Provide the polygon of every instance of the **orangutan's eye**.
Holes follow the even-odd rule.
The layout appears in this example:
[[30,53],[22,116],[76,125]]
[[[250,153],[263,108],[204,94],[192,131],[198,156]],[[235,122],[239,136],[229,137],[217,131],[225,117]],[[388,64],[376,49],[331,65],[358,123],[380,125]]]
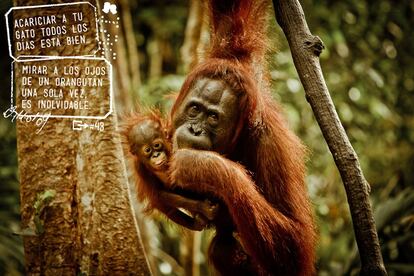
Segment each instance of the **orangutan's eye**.
[[156,142],[153,146],[154,149],[157,150],[161,150],[162,148],[162,143],[158,142]]
[[212,126],[216,126],[218,124],[219,118],[218,114],[214,112],[210,112],[208,116],[208,123]]
[[191,117],[195,117],[201,112],[200,107],[196,104],[192,104],[194,105],[191,105],[188,111],[189,116]]
[[146,145],[142,148],[142,152],[143,152],[145,156],[149,156],[150,155],[152,151],[150,146]]

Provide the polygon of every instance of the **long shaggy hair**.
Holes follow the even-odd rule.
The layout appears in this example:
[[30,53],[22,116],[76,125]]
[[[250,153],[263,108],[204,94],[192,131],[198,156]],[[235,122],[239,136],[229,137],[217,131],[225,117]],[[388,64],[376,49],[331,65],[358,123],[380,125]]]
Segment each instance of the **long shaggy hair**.
[[[172,179],[195,184],[187,188],[200,192],[213,192],[225,202],[247,252],[260,267],[275,275],[312,275],[314,271],[316,237],[312,212],[305,184],[305,168],[306,150],[298,138],[289,128],[278,104],[274,102],[270,94],[269,84],[263,73],[265,64],[267,15],[269,1],[228,0],[209,0],[211,26],[211,46],[206,59],[189,74],[183,85],[171,112],[171,118],[176,113],[198,79],[207,78],[221,80],[228,84],[238,96],[240,113],[237,128],[232,132],[233,138],[226,154],[230,161],[218,155],[214,158],[207,158],[201,153],[185,157],[191,160],[187,162],[182,158],[175,156]],[[208,183],[214,183],[216,189],[211,189]],[[218,183],[227,182],[222,188]],[[174,130],[170,129],[170,135],[174,135]]]

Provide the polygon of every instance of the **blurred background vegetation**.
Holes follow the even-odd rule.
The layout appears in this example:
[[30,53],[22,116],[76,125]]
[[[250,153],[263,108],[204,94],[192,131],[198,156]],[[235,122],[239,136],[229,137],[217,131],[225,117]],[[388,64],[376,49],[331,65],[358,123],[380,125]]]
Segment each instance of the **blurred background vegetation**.
[[[321,37],[326,47],[321,57],[322,68],[334,102],[344,126],[359,157],[366,178],[371,186],[371,196],[384,259],[389,275],[414,275],[414,53],[414,1],[360,0],[330,1],[324,0],[301,0],[312,33]],[[318,252],[318,275],[355,274],[358,262],[351,220],[342,182],[310,108],[305,99],[304,92],[295,70],[287,43],[276,22],[272,19],[269,34],[273,48],[268,58],[275,99],[282,103],[289,122],[311,151],[308,166],[307,184],[314,206],[320,236]],[[186,67],[180,50],[185,40],[190,1],[176,0],[142,0],[129,2],[139,62],[140,84],[132,88],[134,99],[146,105],[157,106],[167,113],[172,101],[166,95],[179,90],[185,76]],[[17,169],[15,125],[1,116],[0,123],[0,275],[20,275],[23,270],[24,259],[21,239],[11,234],[19,229],[19,187]],[[146,229],[144,235],[145,242],[151,249],[152,263],[160,274],[178,275],[191,271],[186,268],[186,259],[191,258],[201,276],[209,272],[205,252],[211,232],[193,235],[180,230],[161,217],[156,216],[151,220],[145,219],[141,226]],[[0,105],[3,112],[8,107],[10,91],[10,61],[8,57],[5,22],[1,19],[1,90]],[[11,1],[1,0],[0,13],[4,14],[11,6]],[[201,42],[207,37],[202,34]]]

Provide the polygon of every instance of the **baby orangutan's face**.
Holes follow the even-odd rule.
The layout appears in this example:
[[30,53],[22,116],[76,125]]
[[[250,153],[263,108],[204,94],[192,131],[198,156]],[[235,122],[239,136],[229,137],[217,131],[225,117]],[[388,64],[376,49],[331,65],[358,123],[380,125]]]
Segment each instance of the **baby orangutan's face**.
[[132,128],[128,136],[128,141],[130,146],[130,150],[133,155],[137,156],[141,163],[145,165],[148,169],[155,172],[165,170],[168,166],[168,159],[170,154],[168,148],[166,140],[165,135],[161,127],[158,123],[151,120],[146,120]]

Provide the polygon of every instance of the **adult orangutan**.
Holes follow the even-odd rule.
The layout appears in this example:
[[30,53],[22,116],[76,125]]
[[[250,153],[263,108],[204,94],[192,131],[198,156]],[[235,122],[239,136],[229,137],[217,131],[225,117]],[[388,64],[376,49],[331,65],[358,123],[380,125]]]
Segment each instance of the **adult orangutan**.
[[304,182],[305,170],[305,150],[298,138],[289,130],[277,104],[272,100],[262,66],[265,62],[266,40],[266,12],[269,8],[268,1],[230,0],[210,0],[209,4],[211,27],[211,48],[204,62],[200,64],[189,74],[182,87],[171,113],[171,131],[174,153],[170,168],[170,179],[177,187],[220,200],[223,206],[215,218],[216,235],[210,246],[209,255],[217,271],[223,275],[312,275],[314,271],[315,230],[312,213]]

